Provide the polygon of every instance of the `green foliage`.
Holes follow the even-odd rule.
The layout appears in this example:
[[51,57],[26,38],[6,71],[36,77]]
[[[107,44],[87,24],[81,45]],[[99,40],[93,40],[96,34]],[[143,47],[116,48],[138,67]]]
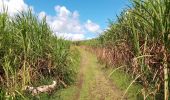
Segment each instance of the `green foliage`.
[[[114,72],[113,72],[111,76],[108,78],[112,81],[114,81],[112,82],[122,90],[125,91],[131,82],[133,80],[129,74],[125,73],[121,70],[119,70]],[[128,91],[128,92],[127,96],[129,100],[142,100],[143,96],[142,98],[142,94],[141,91],[140,91],[142,87],[140,86],[142,85],[137,84],[133,84]],[[108,69],[104,68],[105,74],[107,75],[111,73],[112,69]]]
[[[141,81],[142,82],[138,82],[143,85],[143,91],[144,99],[148,99],[148,96],[153,95],[153,98],[158,99],[163,98],[163,93],[165,100],[169,99],[168,98],[169,78],[168,74],[170,73],[168,65],[170,63],[169,58],[169,49],[170,19],[170,4],[169,0],[131,0],[131,7],[130,7],[122,12],[118,18],[117,22],[111,22],[108,29],[102,33],[98,39],[97,38],[99,44],[97,45],[103,45],[101,46],[105,49],[103,53],[102,57],[105,56],[104,58],[108,60],[108,62],[114,62],[113,58],[114,59],[119,59],[122,54],[126,55],[127,51],[130,50],[129,52],[129,56],[123,56],[125,57],[129,57],[126,59],[131,59],[126,64],[129,66],[124,69],[133,75],[133,77],[135,77],[139,75],[141,75],[140,79]],[[123,48],[125,44],[127,48],[122,49],[120,45],[121,44]],[[117,52],[122,50],[122,53]],[[107,50],[108,52],[109,53],[105,54]],[[122,64],[124,64],[124,61],[122,61]],[[157,98],[157,95],[159,95],[159,98]]]
[[[23,88],[27,85],[42,85],[47,82],[43,81],[47,78],[51,80],[62,81],[68,85],[73,83],[75,79],[76,73],[75,67],[79,61],[79,55],[77,51],[75,54],[75,51],[70,49],[71,43],[72,42],[60,39],[55,36],[46,22],[46,17],[40,20],[30,11],[25,12],[21,12],[12,17],[8,16],[6,12],[0,14],[0,79],[1,77],[0,84],[1,90],[0,94],[0,98],[9,98],[13,99],[20,98],[24,99],[23,92]],[[57,86],[62,87],[61,82]]]
[[87,46],[91,46],[95,47],[100,46],[100,42],[99,44],[100,40],[99,42],[98,39],[90,39],[90,40],[76,41],[73,42],[74,45],[81,46],[82,45]]

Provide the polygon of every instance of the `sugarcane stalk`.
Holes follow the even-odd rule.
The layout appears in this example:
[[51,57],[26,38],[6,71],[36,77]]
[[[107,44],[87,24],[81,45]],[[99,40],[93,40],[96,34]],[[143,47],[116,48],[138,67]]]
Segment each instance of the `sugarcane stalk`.
[[166,46],[163,46],[164,52],[163,54],[164,56],[163,60],[164,64],[163,62],[164,72],[164,100],[168,100],[169,96],[168,82],[168,69],[167,56],[167,51],[165,47]]

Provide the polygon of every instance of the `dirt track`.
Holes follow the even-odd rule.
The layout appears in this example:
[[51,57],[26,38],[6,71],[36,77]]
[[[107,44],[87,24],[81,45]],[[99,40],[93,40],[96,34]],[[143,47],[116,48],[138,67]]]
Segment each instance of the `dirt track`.
[[97,62],[96,57],[90,53],[82,49],[80,49],[82,58],[80,70],[78,76],[77,88],[78,88],[75,94],[74,100],[120,100],[122,96],[123,92],[121,91],[115,86],[106,78],[104,74],[101,70],[99,66],[100,66]]

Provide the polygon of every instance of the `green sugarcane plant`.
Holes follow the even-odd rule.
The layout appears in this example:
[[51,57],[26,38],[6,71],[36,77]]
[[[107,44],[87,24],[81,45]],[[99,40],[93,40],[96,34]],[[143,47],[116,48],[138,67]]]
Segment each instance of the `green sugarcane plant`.
[[[144,99],[150,98],[149,95],[154,95],[153,98],[163,99],[162,95],[164,95],[164,100],[168,100],[169,96],[169,64],[168,66],[169,60],[169,46],[170,18],[170,4],[169,0],[131,0],[132,4],[129,8],[123,11],[118,18],[117,22],[111,22],[108,29],[103,32],[98,38],[96,43],[102,48],[98,55],[102,54],[100,60],[108,60],[106,61],[101,61],[106,63],[115,62],[116,59],[119,60],[121,55],[126,55],[128,49],[129,56],[123,56],[130,60],[125,63],[129,65],[125,68],[127,73],[128,72],[136,77],[136,76],[140,75],[142,76],[138,79],[143,81],[139,84],[143,85],[144,90],[143,94],[145,95]],[[120,47],[125,45],[124,44],[128,45],[122,50]],[[89,41],[89,45],[94,42],[91,40]],[[99,50],[99,49],[91,45],[94,49]],[[117,51],[124,51],[124,54]],[[125,61],[121,61],[123,66]]]

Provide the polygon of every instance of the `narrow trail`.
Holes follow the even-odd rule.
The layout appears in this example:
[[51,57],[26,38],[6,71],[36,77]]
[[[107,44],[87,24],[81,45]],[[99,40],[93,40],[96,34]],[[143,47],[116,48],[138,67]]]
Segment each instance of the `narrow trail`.
[[123,92],[120,90],[115,86],[105,77],[103,72],[101,70],[100,66],[97,62],[97,60],[95,56],[88,52],[83,49],[80,49],[82,59],[80,69],[78,76],[77,85],[76,84],[77,90],[73,98],[75,100],[120,100],[122,96]]

